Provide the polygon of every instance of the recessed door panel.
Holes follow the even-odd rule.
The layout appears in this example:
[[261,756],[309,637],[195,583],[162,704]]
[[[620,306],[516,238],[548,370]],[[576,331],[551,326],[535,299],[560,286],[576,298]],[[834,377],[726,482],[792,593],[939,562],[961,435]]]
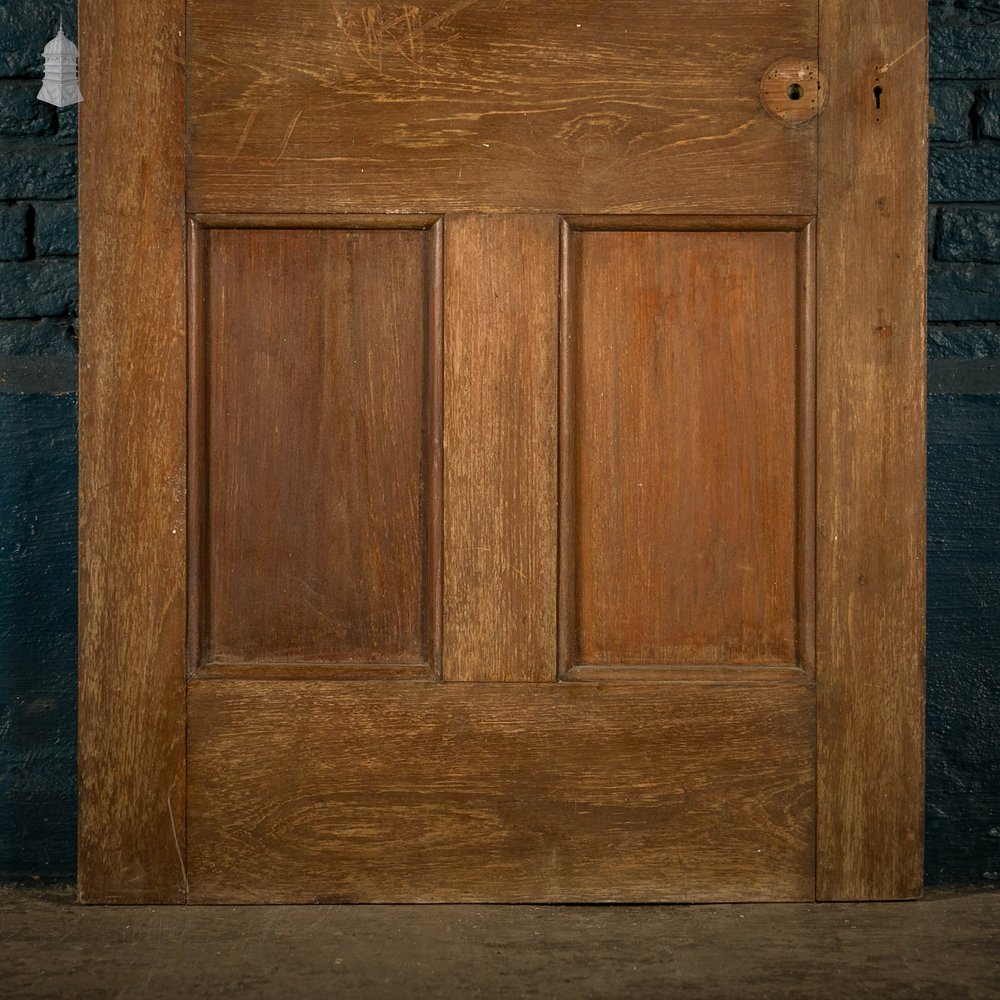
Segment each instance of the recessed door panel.
[[438,522],[436,432],[440,360],[435,262],[436,234],[428,229],[254,229],[209,227],[199,232],[198,351],[192,395],[197,397],[193,461],[201,468],[199,559],[193,587],[198,667],[214,668],[373,665],[409,672],[434,665],[437,624]]
[[563,672],[582,667],[736,666],[798,668],[809,662],[812,503],[810,326],[806,314],[808,263],[801,223],[718,223],[705,232],[664,222],[651,229],[603,229],[600,219],[566,231],[562,384],[564,405],[562,430]]

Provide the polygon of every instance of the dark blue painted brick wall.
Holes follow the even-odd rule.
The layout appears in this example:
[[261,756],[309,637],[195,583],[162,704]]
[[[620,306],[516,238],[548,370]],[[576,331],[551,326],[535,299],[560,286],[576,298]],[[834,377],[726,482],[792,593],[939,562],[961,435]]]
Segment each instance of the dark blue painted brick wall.
[[0,478],[0,874],[8,877],[67,876],[72,870],[75,850],[76,594],[76,396],[50,393],[1,393],[0,398],[0,451],[5,467]]
[[[75,548],[76,110],[58,112],[36,101],[42,47],[63,15],[67,31],[75,39],[75,0],[3,0],[0,17],[0,878],[72,878],[74,866],[75,810]],[[930,161],[928,620],[928,771],[927,882],[1000,882],[1000,0],[930,0],[932,101],[936,109]]]
[[76,108],[59,111],[36,100],[42,66],[41,50],[63,16],[67,33],[75,38],[75,1],[5,0],[0,5],[0,878],[71,878],[74,870],[76,784],[76,425],[75,358],[77,297],[76,260]]
[[928,882],[1000,883],[1000,0],[931,0],[931,100],[937,115],[931,130],[930,187],[928,485],[927,780],[926,874]]

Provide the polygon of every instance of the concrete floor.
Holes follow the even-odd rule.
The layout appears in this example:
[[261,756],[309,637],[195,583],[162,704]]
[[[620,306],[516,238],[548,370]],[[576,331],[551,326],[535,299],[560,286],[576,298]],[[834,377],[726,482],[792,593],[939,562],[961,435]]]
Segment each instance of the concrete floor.
[[0,998],[218,997],[450,998],[513,997],[732,998],[1000,998],[1000,892],[938,892],[917,903],[607,907],[398,906],[236,907],[80,907],[70,891],[0,889]]

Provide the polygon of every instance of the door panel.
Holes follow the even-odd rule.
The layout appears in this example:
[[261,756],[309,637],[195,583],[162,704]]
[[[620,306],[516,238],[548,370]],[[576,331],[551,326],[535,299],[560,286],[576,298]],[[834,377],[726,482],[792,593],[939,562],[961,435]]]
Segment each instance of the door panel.
[[439,495],[440,349],[436,229],[254,229],[209,227],[196,232],[203,285],[197,314],[198,367],[193,369],[191,395],[196,398],[191,463],[202,466],[200,531],[192,543],[200,548],[190,595],[197,645],[194,666],[229,670],[290,669],[294,663],[349,668],[371,663],[406,675],[434,668],[439,624],[440,508]]
[[784,57],[817,58],[816,0],[761,3],[757,0],[688,0],[683,4],[644,0],[626,2],[521,0],[378,4],[301,0],[293,8],[268,0],[191,0],[188,4],[188,207],[195,211],[527,211],[622,212],[714,211],[811,213],[815,208],[816,129],[783,127],[762,111],[757,93],[769,65]]
[[189,877],[192,901],[582,901],[812,899],[814,878],[813,695],[810,686],[511,684],[261,682],[195,681],[189,688]]
[[259,0],[81,0],[83,87],[81,314],[80,896],[88,901],[509,900],[544,901],[889,898],[920,892],[922,417],[926,4],[838,0],[621,1],[432,0],[416,5]]
[[[372,482],[419,484],[420,457],[439,435],[416,433],[427,404],[435,297],[441,296],[444,333],[444,684],[399,683],[415,676],[394,647],[392,664],[366,663],[288,658],[249,665],[208,660],[189,686],[189,886],[191,899],[548,900],[811,898],[813,881],[813,686],[795,659],[794,616],[798,349],[804,261],[799,221],[763,222],[761,231],[738,231],[717,220],[687,220],[684,231],[665,231],[663,220],[629,219],[647,231],[597,230],[594,219],[568,223],[554,216],[461,215],[412,231],[390,229],[392,216],[356,218],[353,230],[317,228],[311,216],[281,218],[274,229],[247,229],[251,217],[202,220],[204,271],[199,288],[208,445],[206,562],[212,574],[214,550],[237,533],[231,569],[287,605],[257,616],[300,642],[302,614],[336,614],[342,589],[365,586],[369,564],[352,551],[371,524]],[[789,647],[762,662],[792,668],[718,686],[687,682],[651,686],[558,684],[556,599],[559,510],[573,512],[567,497],[557,497],[558,392],[574,417],[575,454],[599,464],[608,452],[602,434],[617,424],[622,451],[640,453],[641,463],[571,475],[585,501],[644,482],[668,498],[679,461],[704,495],[709,521],[726,526],[749,506],[783,543],[759,556],[764,593],[785,595]],[[629,589],[631,566],[599,513],[574,534],[577,549],[606,574],[596,586],[638,602],[638,625],[656,634],[660,587],[689,592],[654,562],[688,555],[666,504],[634,515],[646,525],[646,601]],[[649,453],[646,425],[694,419],[711,404],[713,430],[686,452]],[[381,504],[393,528],[374,535],[379,554],[412,545],[420,524]],[[705,391],[662,409],[679,391],[672,372],[703,363]],[[362,515],[343,524],[328,499],[345,480],[356,485]],[[277,564],[309,511],[314,525],[284,574]],[[399,594],[377,577],[366,593],[399,610]],[[290,586],[314,566],[314,605]],[[766,394],[784,394],[771,426],[762,427]],[[238,563],[263,540],[272,547],[264,564]],[[280,516],[282,492],[288,478],[295,517]],[[234,632],[255,637],[259,624],[234,617]],[[621,413],[588,404],[610,397],[624,401]],[[435,238],[444,258],[441,279],[433,279]],[[318,650],[340,648],[327,632]],[[567,364],[560,383],[559,338]],[[765,507],[771,490],[781,517]],[[344,618],[364,621],[350,604]]]
[[607,230],[598,219],[577,230],[568,225],[562,373],[562,541],[564,674],[581,667],[747,666],[809,667],[813,589],[812,392],[811,256],[801,224],[773,219],[771,229],[754,229],[755,220],[711,220],[679,222],[663,219],[650,231],[638,217]]

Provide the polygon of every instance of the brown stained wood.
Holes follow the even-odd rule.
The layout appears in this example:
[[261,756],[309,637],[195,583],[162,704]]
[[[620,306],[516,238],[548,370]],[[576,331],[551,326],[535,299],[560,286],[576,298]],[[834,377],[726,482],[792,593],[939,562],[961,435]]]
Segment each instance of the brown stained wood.
[[692,682],[719,684],[762,685],[788,684],[799,685],[808,682],[808,674],[801,666],[790,664],[766,664],[762,665],[701,663],[703,664],[610,665],[580,664],[567,668],[560,676],[562,681],[645,684],[680,684]]
[[203,328],[198,331],[203,370],[192,386],[192,396],[205,395],[191,464],[204,463],[202,578],[192,581],[192,605],[201,617],[199,664],[230,673],[237,668],[287,674],[298,664],[337,665],[355,675],[360,664],[381,665],[403,674],[435,666],[438,625],[440,518],[438,467],[440,363],[436,234],[428,229],[394,230],[217,229],[205,231]]
[[572,232],[657,232],[661,231],[684,232],[782,232],[807,230],[813,220],[813,216],[780,215],[673,214],[665,215],[569,215],[564,220]]
[[[159,902],[197,901],[795,899],[905,897],[920,892],[922,800],[923,301],[926,8],[912,0],[874,7],[859,0],[507,3],[430,0],[423,6],[304,0],[292,11],[273,0],[175,0],[156,5],[86,2],[82,8],[81,259],[80,893],[84,901]],[[759,87],[770,65],[815,60],[829,79],[828,104],[817,119],[790,128],[764,111]],[[184,207],[191,212],[188,376],[184,332]],[[195,676],[184,691],[186,550],[190,552],[188,622]],[[187,385],[194,448],[184,440]]]
[[[176,902],[185,899],[185,728],[184,653],[185,512],[184,179],[180,151],[184,133],[183,56],[184,3],[179,0],[144,5],[118,0],[83,0],[80,6],[80,45],[88,55],[82,64],[80,203],[81,213],[79,699],[79,806],[78,891],[83,902]],[[142,128],[122,130],[125,120],[142,121]]]
[[780,58],[816,59],[817,4],[811,0],[793,0],[777,5],[748,0],[694,0],[678,5],[659,0],[479,3],[380,4],[301,0],[292,15],[276,0],[190,0],[189,9],[189,205],[195,211],[424,211],[672,212],[685,211],[812,213],[815,207],[815,125],[789,130],[767,115],[759,103],[760,80],[769,66]]
[[449,680],[550,681],[556,677],[556,546],[558,227],[555,217],[449,217],[445,231],[445,515],[444,678]]
[[817,423],[816,402],[816,222],[811,220],[800,231],[798,254],[798,317],[799,333],[797,359],[798,406],[797,503],[797,540],[798,550],[796,591],[799,611],[798,634],[799,663],[811,679],[815,677],[817,611],[816,606],[817,582],[816,551],[817,518],[816,511],[816,427]]
[[813,697],[810,685],[765,687],[688,685],[450,684],[195,681],[190,685],[190,872],[192,901],[603,901],[813,898]]
[[926,179],[926,5],[916,0],[873,6],[858,0],[826,0],[822,3],[821,60],[832,82],[829,103],[821,118],[820,220],[818,230],[818,649],[818,807],[817,894],[824,899],[910,898],[921,892],[923,827],[923,685],[925,497],[924,360]]
[[799,126],[813,120],[822,110],[825,105],[828,89],[828,81],[815,60],[787,58],[779,60],[768,68],[761,81],[760,90],[761,102],[769,114],[788,126]]
[[360,214],[316,213],[312,214],[278,213],[259,214],[247,213],[228,213],[222,214],[192,213],[190,217],[198,226],[213,229],[302,229],[371,230],[426,229],[434,227],[440,219],[440,215],[408,215],[404,217],[390,214]]
[[187,504],[186,629],[186,667],[189,675],[200,665],[204,616],[207,604],[203,583],[207,566],[206,555],[205,522],[208,505],[208,472],[204,446],[207,411],[204,335],[206,323],[207,294],[208,232],[196,219],[189,217],[187,227],[187,424],[186,432]]
[[798,481],[812,475],[811,465],[798,471],[808,419],[799,402],[812,377],[798,365],[812,332],[801,320],[801,236],[793,231],[598,231],[566,232],[562,382],[562,541],[563,669],[682,665],[798,666],[812,659],[799,640],[812,607],[801,599],[799,580],[811,572],[808,546],[802,546],[799,523],[813,523]]

